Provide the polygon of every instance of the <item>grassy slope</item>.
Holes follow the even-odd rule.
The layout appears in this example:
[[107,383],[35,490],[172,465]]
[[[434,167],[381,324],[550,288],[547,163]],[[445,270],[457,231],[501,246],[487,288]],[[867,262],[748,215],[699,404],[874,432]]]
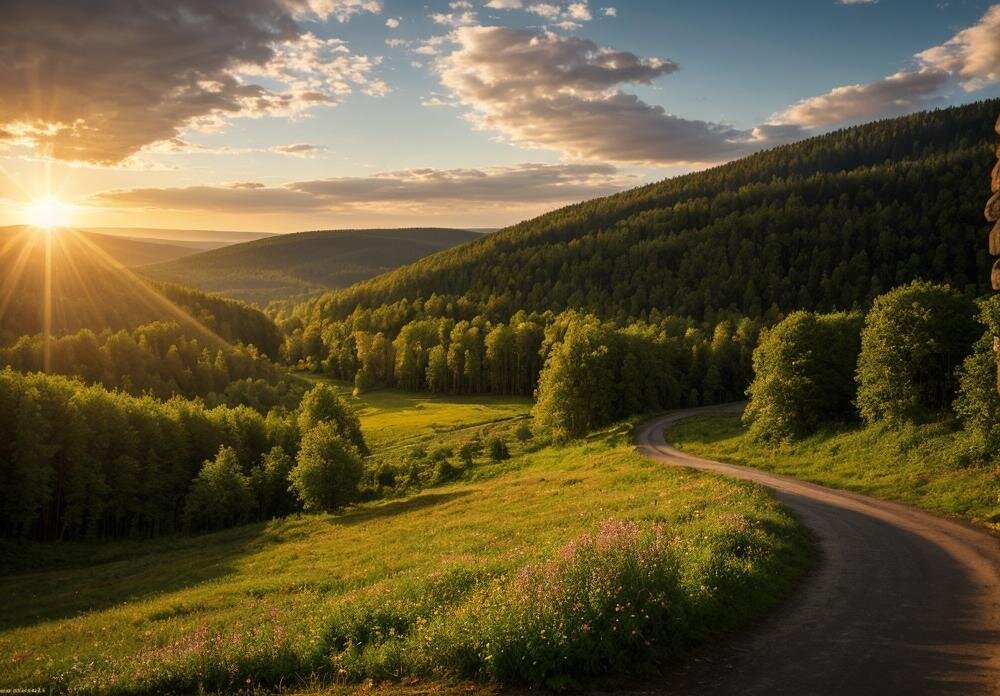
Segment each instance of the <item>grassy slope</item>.
[[[633,660],[671,653],[757,615],[784,593],[809,560],[808,543],[801,529],[758,488],[694,472],[664,468],[634,454],[623,426],[567,448],[547,447],[500,464],[477,463],[482,475],[395,501],[364,505],[337,516],[313,515],[248,526],[207,536],[102,545],[93,560],[62,568],[0,578],[0,593],[20,601],[6,604],[0,617],[0,686],[56,680],[74,689],[104,688],[138,692],[205,684],[226,687],[247,682],[298,684],[296,676],[316,672],[327,680],[472,677],[557,682],[568,664],[578,673],[634,667]],[[406,434],[411,426],[433,436],[432,424],[406,412],[381,411],[373,402],[362,423],[371,432]],[[496,403],[499,418],[524,407]],[[369,396],[376,403],[401,397],[390,392]],[[427,406],[444,414],[457,406]]]
[[177,283],[237,299],[265,304],[270,300],[318,293],[328,289],[344,287],[441,250],[482,236],[464,229],[424,229],[376,230],[328,230],[279,235],[213,250],[143,269],[144,273],[158,280]]
[[301,377],[312,383],[323,383],[335,387],[354,408],[360,417],[366,442],[376,451],[392,450],[430,441],[437,441],[453,433],[477,430],[482,426],[527,417],[533,402],[527,397],[487,395],[437,395],[392,389],[383,389],[367,393],[358,397],[352,396],[353,387],[346,382],[299,372]]
[[682,421],[666,432],[667,440],[676,447],[700,456],[754,467],[825,485],[856,491],[921,507],[935,512],[962,517],[1000,531],[1000,463],[962,465],[966,458],[960,438],[948,423],[934,423],[897,430],[861,427],[822,432],[801,441],[778,446],[755,443],[747,437],[738,417],[705,416]]

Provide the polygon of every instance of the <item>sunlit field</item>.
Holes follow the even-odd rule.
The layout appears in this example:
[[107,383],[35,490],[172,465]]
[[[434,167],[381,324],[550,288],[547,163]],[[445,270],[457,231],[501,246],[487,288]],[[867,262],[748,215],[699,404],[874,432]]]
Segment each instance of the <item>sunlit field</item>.
[[382,389],[355,396],[351,395],[353,388],[345,382],[299,373],[303,378],[314,384],[322,383],[332,386],[353,406],[360,419],[366,440],[375,451],[410,446],[420,441],[436,441],[446,434],[478,429],[483,426],[527,417],[532,405],[530,398],[494,395],[436,395],[391,389]]
[[408,676],[435,683],[463,678],[561,686],[675,655],[760,613],[786,593],[809,559],[808,543],[800,527],[758,488],[710,476],[667,468],[632,453],[625,427],[599,433],[575,445],[516,456],[482,479],[429,489],[404,499],[360,506],[338,515],[304,515],[198,537],[104,544],[92,560],[65,561],[62,568],[3,577],[0,592],[18,600],[4,607],[0,637],[3,683],[54,683],[76,693],[100,689],[122,693],[304,684],[310,674],[324,683],[355,683],[366,678],[392,682]]

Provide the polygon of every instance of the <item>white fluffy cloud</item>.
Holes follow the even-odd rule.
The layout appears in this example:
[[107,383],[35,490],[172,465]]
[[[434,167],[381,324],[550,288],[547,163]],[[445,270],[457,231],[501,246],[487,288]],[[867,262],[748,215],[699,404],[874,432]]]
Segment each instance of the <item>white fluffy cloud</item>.
[[[291,115],[320,104],[333,104],[356,88],[374,95],[387,89],[373,74],[378,59],[353,54],[342,40],[319,38],[300,29],[298,18],[335,18],[344,22],[356,13],[380,11],[381,3],[371,0],[245,0],[237,6],[226,0],[173,0],[168,3],[135,3],[128,0],[40,2],[32,0],[10,0],[4,3],[0,34],[0,139],[55,158],[106,164],[120,162],[149,145],[176,137],[186,128],[217,129],[233,116]],[[250,80],[256,77],[268,77],[268,87]]]
[[528,163],[515,166],[478,169],[415,169],[377,174],[369,177],[343,177],[293,182],[280,186],[269,186],[256,182],[238,182],[225,185],[160,188],[138,188],[106,191],[92,196],[89,203],[111,208],[238,213],[249,211],[268,213],[294,212],[409,209],[436,210],[452,208],[457,203],[468,209],[567,203],[609,194],[638,184],[636,179],[607,164],[540,164]]
[[959,32],[952,38],[943,44],[926,50],[916,55],[922,64],[930,68],[946,71],[953,74],[966,90],[973,91],[1000,81],[1000,3],[989,8],[983,18],[975,25]]
[[775,123],[796,125],[809,128],[829,126],[849,122],[903,114],[933,106],[940,100],[939,91],[949,80],[948,73],[930,68],[916,71],[903,71],[871,83],[837,87],[826,94],[799,101],[775,117]]
[[436,62],[443,83],[471,112],[471,118],[479,127],[500,132],[514,144],[555,149],[576,157],[613,161],[676,165],[711,163],[742,154],[759,143],[753,133],[703,121],[680,118],[617,89],[622,83],[647,84],[678,69],[672,61],[638,57],[632,53],[601,47],[588,40],[535,30],[477,26],[458,29],[452,36],[458,48]]
[[991,6],[977,24],[961,31],[944,43],[921,52],[914,57],[917,64],[915,69],[901,71],[870,83],[840,86],[822,95],[802,100],[774,117],[774,124],[788,124],[806,127],[821,127],[897,115],[934,106],[942,100],[945,88],[954,80],[970,92],[1000,81],[1000,4]]

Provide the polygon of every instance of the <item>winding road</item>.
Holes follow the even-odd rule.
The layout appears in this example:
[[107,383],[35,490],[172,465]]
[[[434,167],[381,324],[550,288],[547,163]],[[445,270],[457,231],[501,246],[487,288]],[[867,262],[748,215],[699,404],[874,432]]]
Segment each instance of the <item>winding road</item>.
[[752,469],[698,458],[670,447],[664,440],[664,429],[681,418],[721,411],[717,408],[676,412],[647,422],[634,432],[639,452],[667,464],[711,471],[762,484],[816,535],[821,560],[792,598],[761,624],[696,660],[681,672],[666,676],[666,691],[687,694],[904,695],[923,694],[1000,694],[1000,540],[983,531],[906,506]]

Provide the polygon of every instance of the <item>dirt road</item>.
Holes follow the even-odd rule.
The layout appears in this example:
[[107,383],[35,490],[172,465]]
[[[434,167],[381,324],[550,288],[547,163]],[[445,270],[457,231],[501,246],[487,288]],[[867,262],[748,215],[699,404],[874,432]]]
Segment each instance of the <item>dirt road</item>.
[[665,687],[669,692],[689,694],[750,694],[840,695],[877,694],[1000,694],[1000,541],[984,531],[908,507],[748,468],[699,459],[666,445],[662,431],[680,418],[706,413],[702,408],[660,416],[635,430],[638,451],[668,464],[708,470],[766,485],[816,536],[822,560],[793,598],[756,628],[722,646],[682,672],[667,676]]

